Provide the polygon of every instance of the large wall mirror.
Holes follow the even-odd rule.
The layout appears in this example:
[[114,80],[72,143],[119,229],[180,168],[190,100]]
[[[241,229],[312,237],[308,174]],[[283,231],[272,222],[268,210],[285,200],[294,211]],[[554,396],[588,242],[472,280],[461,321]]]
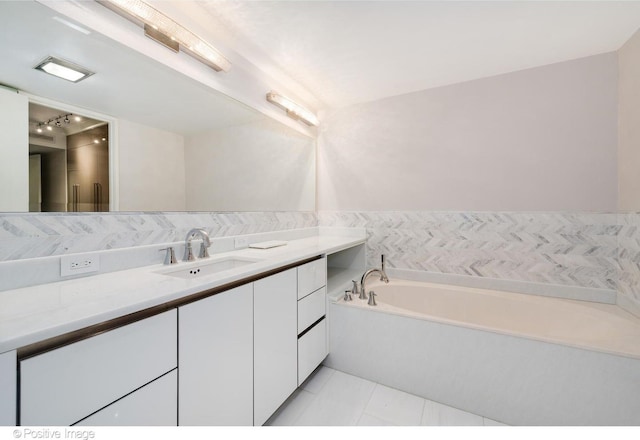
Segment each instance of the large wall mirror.
[[[0,83],[11,88],[0,88],[0,206],[0,212],[46,211],[51,212],[96,211],[238,211],[315,210],[315,140],[100,34],[79,28],[48,7],[34,1],[2,1],[0,5]],[[77,83],[61,80],[33,68],[49,55],[78,63],[96,73]],[[98,162],[107,167],[93,175],[80,168],[81,164]],[[52,169],[65,169],[52,181]],[[50,120],[54,126],[49,132],[38,133],[47,126]],[[84,126],[71,119],[77,116],[85,121]],[[33,177],[39,168],[39,183]],[[100,151],[91,157],[88,150]]]

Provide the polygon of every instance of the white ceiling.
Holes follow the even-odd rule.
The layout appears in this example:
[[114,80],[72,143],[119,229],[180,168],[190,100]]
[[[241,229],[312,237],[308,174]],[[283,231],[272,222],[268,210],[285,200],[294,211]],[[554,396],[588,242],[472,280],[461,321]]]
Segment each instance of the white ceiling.
[[318,106],[338,107],[479,78],[617,50],[640,26],[640,1],[532,1],[470,1],[229,1],[203,0],[182,5],[195,22],[221,23],[226,29],[227,41],[233,42],[234,49],[266,71],[279,70],[304,87],[319,100]]
[[[156,7],[174,10],[180,22],[195,29],[215,45],[219,42],[295,93],[314,109],[343,106],[459,82],[616,50],[640,27],[640,1],[567,1],[495,1],[277,1],[155,0]],[[33,94],[180,133],[188,134],[257,118],[256,112],[200,84],[97,33],[84,35],[54,20],[55,12],[32,1],[0,1],[0,68],[0,81]],[[60,55],[100,73],[77,84],[68,83],[36,71],[31,68],[48,55]],[[229,74],[218,75],[222,80],[240,73],[236,64]]]
[[[71,28],[53,18],[61,16],[51,9],[33,1],[12,1],[0,0],[0,83],[28,93],[84,109],[182,134],[191,134],[226,126],[244,123],[262,118],[261,114],[163,65],[95,32],[86,35]],[[48,56],[57,56],[84,66],[97,74],[77,83],[72,83],[46,74],[32,68]]]

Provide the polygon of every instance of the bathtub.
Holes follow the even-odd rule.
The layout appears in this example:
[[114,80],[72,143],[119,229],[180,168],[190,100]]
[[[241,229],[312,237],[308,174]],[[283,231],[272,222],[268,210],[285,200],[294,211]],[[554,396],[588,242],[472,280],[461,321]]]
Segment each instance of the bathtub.
[[356,298],[350,302],[339,300],[329,305],[330,335],[330,354],[324,365],[510,425],[640,425],[640,320],[614,305],[394,279],[388,284],[371,280],[366,289],[376,291],[377,307]]

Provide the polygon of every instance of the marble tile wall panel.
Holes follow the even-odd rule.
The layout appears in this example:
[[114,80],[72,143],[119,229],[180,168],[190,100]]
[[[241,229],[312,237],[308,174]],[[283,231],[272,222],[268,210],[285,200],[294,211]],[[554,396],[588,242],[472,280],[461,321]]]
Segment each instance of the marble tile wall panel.
[[442,273],[594,288],[615,289],[617,276],[617,235],[621,228],[616,214],[598,213],[520,212],[463,212],[387,211],[353,212],[320,211],[318,217],[320,226],[362,227],[367,229],[367,265],[378,266],[380,254],[385,254],[389,267]]
[[213,237],[217,237],[268,232],[317,226],[317,217],[315,212],[199,212],[195,213],[175,212],[140,212],[142,213],[62,214],[0,214],[0,261],[16,260],[74,253],[130,247],[183,240],[188,230],[194,227],[204,228]]
[[618,237],[618,275],[617,279],[618,285],[618,293],[636,305],[635,313],[640,315],[640,213],[624,213],[619,215],[619,220],[621,227]]

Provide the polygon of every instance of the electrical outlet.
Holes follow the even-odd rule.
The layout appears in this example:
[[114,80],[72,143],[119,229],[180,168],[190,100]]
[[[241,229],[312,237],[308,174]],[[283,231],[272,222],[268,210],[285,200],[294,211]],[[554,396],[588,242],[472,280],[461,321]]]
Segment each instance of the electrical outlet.
[[85,254],[75,254],[66,256],[62,256],[60,260],[61,264],[61,276],[63,277],[95,272],[99,271],[99,255],[95,253],[89,253]]
[[234,243],[235,249],[247,248],[249,245],[249,238],[247,237],[236,237]]

